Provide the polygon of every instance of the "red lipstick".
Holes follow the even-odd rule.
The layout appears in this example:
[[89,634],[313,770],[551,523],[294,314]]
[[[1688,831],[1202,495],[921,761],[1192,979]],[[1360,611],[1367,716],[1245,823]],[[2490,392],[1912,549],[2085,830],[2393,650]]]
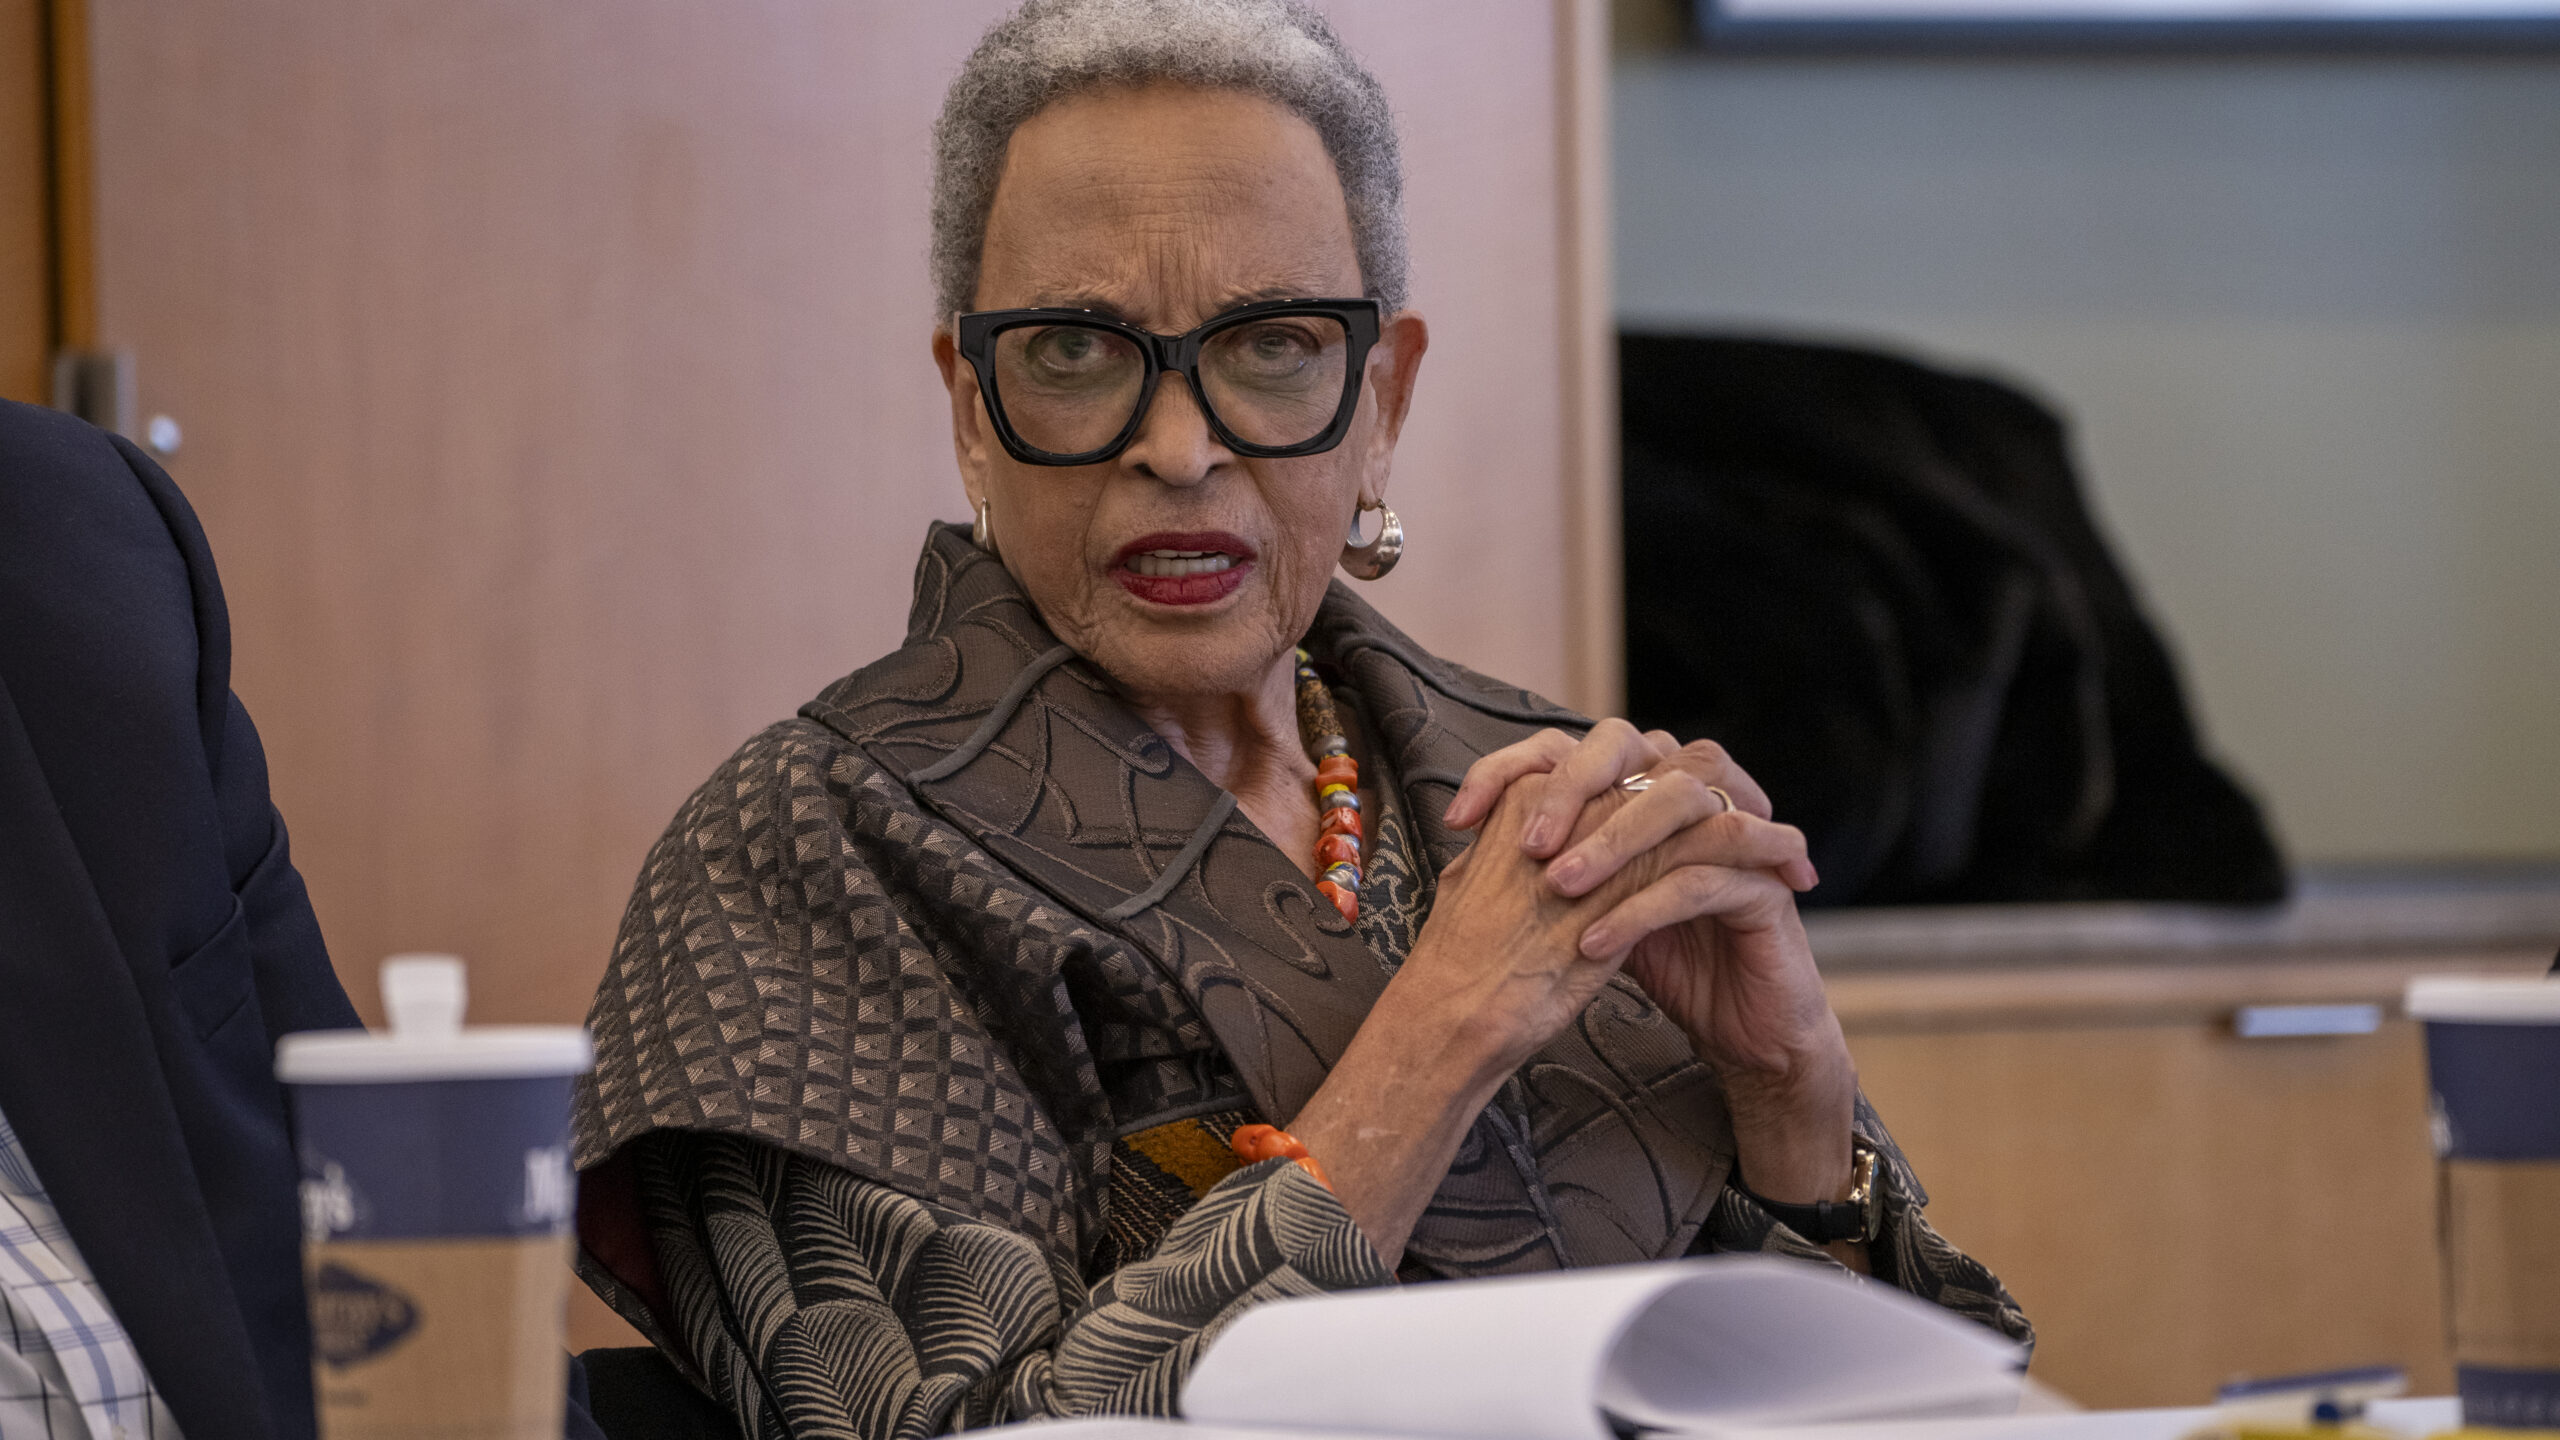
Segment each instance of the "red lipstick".
[[1155,532],[1127,543],[1116,555],[1109,573],[1125,590],[1142,601],[1171,606],[1206,605],[1235,592],[1252,567],[1257,553],[1246,541],[1228,532]]

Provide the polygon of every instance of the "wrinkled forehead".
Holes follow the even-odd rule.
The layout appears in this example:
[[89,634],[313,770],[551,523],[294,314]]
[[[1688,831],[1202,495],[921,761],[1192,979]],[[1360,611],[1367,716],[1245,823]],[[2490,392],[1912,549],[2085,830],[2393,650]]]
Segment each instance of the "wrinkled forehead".
[[1074,95],[1045,108],[1014,132],[988,220],[977,295],[978,309],[1061,306],[1099,310],[1159,332],[1178,333],[1226,309],[1255,300],[1360,294],[1361,280],[1348,212],[1338,176],[1313,126],[1284,107],[1257,95],[1172,85]]

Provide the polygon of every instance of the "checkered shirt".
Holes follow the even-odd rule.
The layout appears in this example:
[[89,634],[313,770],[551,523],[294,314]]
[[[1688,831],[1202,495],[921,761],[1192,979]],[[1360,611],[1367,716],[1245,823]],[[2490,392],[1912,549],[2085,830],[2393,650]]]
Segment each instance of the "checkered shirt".
[[0,1440],[179,1440],[179,1431],[129,1339],[91,1275],[5,1116],[0,1114],[0,1343]]

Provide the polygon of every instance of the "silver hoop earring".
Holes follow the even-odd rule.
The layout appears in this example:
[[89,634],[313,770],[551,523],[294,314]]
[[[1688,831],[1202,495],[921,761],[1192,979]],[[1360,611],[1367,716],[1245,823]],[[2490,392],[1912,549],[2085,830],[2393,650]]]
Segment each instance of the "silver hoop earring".
[[992,556],[998,554],[991,527],[989,503],[982,499],[976,504],[972,529],[972,540],[977,547]]
[[[1392,509],[1382,503],[1375,506],[1362,506],[1355,513],[1352,529],[1340,558],[1342,568],[1357,579],[1373,581],[1386,575],[1399,562],[1404,546],[1404,535],[1399,518]],[[1360,516],[1374,510],[1382,517],[1377,536],[1363,544],[1359,539]]]

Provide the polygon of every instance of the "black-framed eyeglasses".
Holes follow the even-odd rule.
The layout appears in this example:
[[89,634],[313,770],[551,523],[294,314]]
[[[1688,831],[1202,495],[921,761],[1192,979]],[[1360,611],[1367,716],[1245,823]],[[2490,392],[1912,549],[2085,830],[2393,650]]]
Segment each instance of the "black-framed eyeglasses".
[[973,368],[999,438],[1013,458],[1030,465],[1069,466],[1103,462],[1121,453],[1136,436],[1160,378],[1169,371],[1184,376],[1219,442],[1241,455],[1270,459],[1322,453],[1341,443],[1356,410],[1366,356],[1379,337],[1380,303],[1366,298],[1283,300],[1252,304],[1218,315],[1184,335],[1164,336],[1081,309],[1039,308],[963,313],[956,318],[956,346]]

